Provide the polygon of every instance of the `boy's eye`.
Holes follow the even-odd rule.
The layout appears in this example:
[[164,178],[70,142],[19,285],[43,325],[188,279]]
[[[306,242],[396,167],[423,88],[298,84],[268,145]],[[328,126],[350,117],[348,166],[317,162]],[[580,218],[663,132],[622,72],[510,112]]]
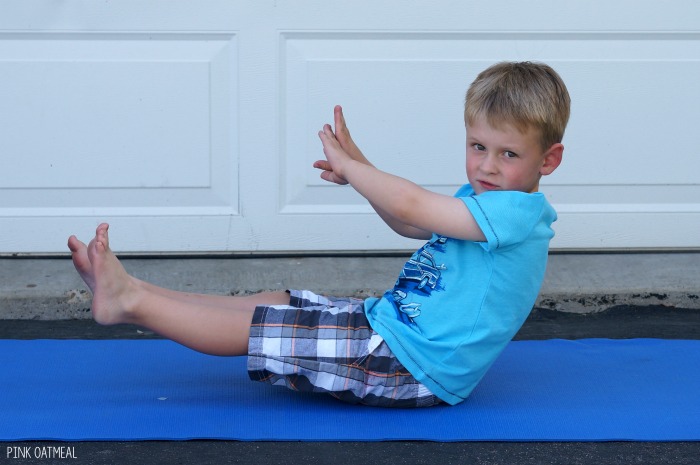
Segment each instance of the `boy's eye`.
[[519,156],[515,153],[510,151],[505,151],[504,154],[505,157],[508,158],[516,158]]
[[478,151],[484,151],[486,148],[482,144],[476,143],[474,145],[473,143],[473,148]]

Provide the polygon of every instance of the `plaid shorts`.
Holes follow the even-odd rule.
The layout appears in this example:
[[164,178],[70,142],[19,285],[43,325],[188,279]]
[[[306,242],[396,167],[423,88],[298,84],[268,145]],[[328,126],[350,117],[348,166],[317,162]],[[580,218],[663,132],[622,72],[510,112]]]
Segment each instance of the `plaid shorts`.
[[416,380],[395,357],[381,336],[371,328],[364,312],[364,303],[362,299],[325,297],[306,291],[290,291],[290,306],[260,306],[256,308],[251,326],[247,366],[250,379],[288,387],[293,390],[328,394],[345,402],[384,407],[423,407],[442,403],[424,385]]

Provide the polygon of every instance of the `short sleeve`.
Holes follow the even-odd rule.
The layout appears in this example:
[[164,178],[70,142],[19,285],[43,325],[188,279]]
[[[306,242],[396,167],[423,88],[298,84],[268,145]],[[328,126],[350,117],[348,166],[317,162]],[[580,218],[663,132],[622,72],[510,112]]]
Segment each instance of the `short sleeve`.
[[477,195],[472,195],[465,197],[459,197],[465,203],[488,241],[483,245],[489,250],[500,249],[520,243],[529,237],[536,226],[543,221],[548,229],[556,217],[552,209],[553,218],[542,218],[548,204],[543,194],[539,193],[527,193],[515,191],[490,191]]

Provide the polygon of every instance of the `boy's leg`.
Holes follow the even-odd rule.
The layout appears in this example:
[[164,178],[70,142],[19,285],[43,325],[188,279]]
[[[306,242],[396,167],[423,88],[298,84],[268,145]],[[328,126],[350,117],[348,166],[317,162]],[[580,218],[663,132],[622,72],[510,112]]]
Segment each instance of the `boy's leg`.
[[97,229],[95,238],[86,246],[74,237],[69,238],[69,246],[73,254],[73,261],[79,273],[93,293],[92,315],[98,323],[105,324],[130,323],[142,326],[200,352],[218,355],[246,355],[250,326],[255,306],[260,305],[289,304],[289,295],[284,292],[259,294],[243,297],[210,296],[175,292],[157,287],[129,276],[109,247],[107,225],[102,223]]
[[[243,296],[234,297],[230,296],[202,294],[182,292],[160,287],[141,280],[140,284],[149,290],[167,297],[187,302],[217,306],[235,311],[242,307],[246,308],[251,305],[289,305],[289,294],[285,292],[264,292]],[[87,246],[72,235],[67,244],[71,250],[73,262],[77,271],[92,291],[93,286],[90,282],[92,278],[92,268],[87,251]]]

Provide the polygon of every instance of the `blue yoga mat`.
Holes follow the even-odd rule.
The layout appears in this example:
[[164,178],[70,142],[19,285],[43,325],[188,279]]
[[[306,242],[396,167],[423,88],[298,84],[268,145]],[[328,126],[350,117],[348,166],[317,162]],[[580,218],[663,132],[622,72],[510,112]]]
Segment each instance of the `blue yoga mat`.
[[640,339],[626,340],[587,339],[575,341],[557,340],[512,342],[468,400],[458,406],[411,410],[396,410],[347,405],[325,396],[302,394],[248,380],[244,357],[222,358],[199,354],[169,341],[0,340],[0,440],[163,440],[210,439],[302,441],[367,441],[396,440],[469,441],[691,441],[700,440],[700,341]]

